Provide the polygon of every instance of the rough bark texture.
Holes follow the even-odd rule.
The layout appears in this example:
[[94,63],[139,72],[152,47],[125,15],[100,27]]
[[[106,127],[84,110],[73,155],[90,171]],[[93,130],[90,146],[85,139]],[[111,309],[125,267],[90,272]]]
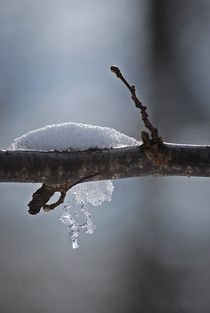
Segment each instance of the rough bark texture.
[[[66,191],[65,188],[62,189],[63,184],[58,186],[42,184],[41,188],[40,188],[34,193],[33,194],[32,199],[28,204],[29,209],[28,212],[33,215],[35,215],[40,212],[40,211],[43,206],[44,211],[48,211],[52,210],[62,203],[63,203],[66,195]],[[57,191],[60,191],[61,194],[57,202],[50,204],[46,204]]]
[[138,146],[116,149],[90,149],[85,151],[53,152],[25,151],[0,151],[0,182],[38,182],[48,184],[62,184],[73,185],[79,181],[88,181],[108,179],[116,179],[141,176],[191,176],[210,177],[210,146],[181,145],[164,143],[161,147],[146,147],[142,145]]

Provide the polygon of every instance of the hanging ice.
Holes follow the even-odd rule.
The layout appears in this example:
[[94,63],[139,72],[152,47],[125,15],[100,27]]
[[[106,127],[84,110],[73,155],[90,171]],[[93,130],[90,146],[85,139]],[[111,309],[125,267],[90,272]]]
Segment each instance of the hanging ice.
[[93,222],[91,214],[88,208],[86,203],[85,202],[82,206],[81,204],[81,211],[84,212],[85,222],[81,226],[84,230],[86,234],[93,234],[96,228],[96,226]]
[[[61,124],[50,125],[27,133],[18,138],[17,137],[9,148],[11,150],[35,150],[44,151],[57,150],[61,151],[66,150],[83,150],[96,147],[101,148],[116,148],[139,145],[140,142],[122,133],[110,128],[70,122]],[[95,206],[99,206],[106,201],[111,201],[112,193],[114,188],[111,181],[102,181],[98,182],[91,182],[79,184],[72,188],[71,193],[71,203],[64,207],[60,220],[62,222],[66,225],[69,232],[73,248],[79,248],[78,242],[79,232],[81,228],[88,234],[92,234],[96,227],[93,223],[89,209],[90,205]],[[79,206],[83,214],[83,222],[79,225],[77,214],[74,212],[70,212],[77,206]]]
[[80,204],[85,203],[89,203],[93,205],[94,206],[100,206],[103,202],[107,201],[111,201],[112,195],[114,188],[113,183],[109,180],[103,180],[105,181],[96,182],[92,182],[79,184],[77,185],[72,188],[72,192],[74,193],[75,201]]
[[64,206],[62,214],[59,219],[60,219],[60,221],[66,225],[72,242],[72,248],[75,249],[79,247],[78,241],[79,233],[79,226],[76,213],[74,215],[70,213],[70,210],[72,206],[72,203],[69,202],[68,204]]
[[[63,223],[66,225],[72,242],[72,246],[74,249],[79,247],[78,240],[80,230],[82,230],[87,234],[93,234],[96,228],[96,226],[92,220],[92,216],[90,212],[90,206],[100,206],[103,202],[107,201],[111,201],[112,193],[114,189],[112,182],[106,180],[99,182],[91,182],[87,183],[79,184],[73,187],[70,192],[70,200],[67,205],[64,206],[62,214],[59,219]],[[80,224],[78,218],[80,212],[82,213],[80,219]]]

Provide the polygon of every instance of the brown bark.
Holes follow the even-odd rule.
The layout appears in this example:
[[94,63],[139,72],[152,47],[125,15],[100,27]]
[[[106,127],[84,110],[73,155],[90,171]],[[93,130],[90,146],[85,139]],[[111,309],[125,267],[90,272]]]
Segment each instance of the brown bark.
[[79,181],[88,181],[108,179],[116,179],[141,176],[191,176],[210,177],[210,146],[181,145],[165,143],[160,147],[146,147],[142,145],[117,149],[91,149],[84,151],[75,151],[63,152],[53,151],[49,152],[31,151],[0,151],[0,182],[37,182],[49,184],[62,184],[73,185]]

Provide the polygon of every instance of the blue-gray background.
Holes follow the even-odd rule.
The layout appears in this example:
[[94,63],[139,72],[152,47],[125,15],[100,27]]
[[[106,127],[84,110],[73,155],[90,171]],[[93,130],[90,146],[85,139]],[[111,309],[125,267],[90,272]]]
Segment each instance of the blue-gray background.
[[[210,143],[210,57],[210,3],[204,0],[181,1],[135,0],[96,1],[12,0],[0,0],[0,129],[1,133],[0,148],[6,148],[14,138],[30,130],[54,123],[73,121],[112,127],[138,139],[143,126],[139,119],[139,115],[130,100],[127,91],[108,69],[110,65],[117,64],[136,87],[165,141],[184,143]],[[74,313],[87,312],[179,312],[204,313],[210,311],[210,179],[192,178],[143,178],[116,181],[113,201],[93,211],[93,218],[98,227],[95,235],[82,237],[80,241],[81,247],[74,252],[65,229],[58,220],[61,209],[49,214],[42,213],[35,217],[28,215],[26,205],[39,184],[1,184],[0,235],[0,311],[6,313],[70,312]]]

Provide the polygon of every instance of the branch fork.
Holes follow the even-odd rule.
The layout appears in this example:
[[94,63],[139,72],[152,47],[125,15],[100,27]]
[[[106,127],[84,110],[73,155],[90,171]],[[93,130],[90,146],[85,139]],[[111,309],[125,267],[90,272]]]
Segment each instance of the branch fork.
[[[136,89],[134,85],[130,85],[121,72],[119,68],[115,66],[111,66],[111,70],[124,84],[130,92],[131,98],[135,105],[140,111],[141,118],[144,123],[145,127],[148,131],[142,131],[141,136],[143,143],[140,147],[133,147],[126,149],[101,149],[91,152],[95,155],[94,164],[90,166],[89,155],[89,151],[79,152],[81,153],[73,152],[59,152],[57,151],[45,153],[35,151],[30,154],[29,151],[19,151],[9,152],[0,151],[0,178],[5,176],[6,182],[13,178],[13,181],[24,181],[43,182],[42,186],[33,194],[32,199],[28,205],[30,214],[34,215],[40,212],[41,208],[47,212],[53,210],[59,205],[64,202],[67,191],[75,185],[85,181],[105,179],[110,179],[137,176],[141,173],[145,173],[148,168],[148,164],[152,165],[152,173],[156,173],[162,164],[166,164],[166,155],[163,150],[163,145],[162,138],[159,136],[158,131],[151,123],[147,112],[147,107],[143,105],[141,101],[136,94]],[[37,178],[38,174],[34,166],[33,157],[41,160],[41,168],[38,169],[39,173],[44,172],[41,176]],[[60,192],[60,196],[58,200],[50,205],[48,202],[56,192]],[[50,173],[46,174],[43,164],[48,164],[48,169],[51,167]],[[121,173],[124,165],[125,173]],[[62,168],[62,175],[59,171],[59,168]],[[103,157],[101,160],[101,153],[103,153]],[[10,177],[12,171],[14,176]],[[140,152],[136,155],[137,149]],[[29,157],[30,161],[25,161]],[[6,161],[4,158],[6,152]],[[137,158],[143,158],[139,161]],[[76,159],[77,165],[74,164]],[[52,156],[48,159],[48,155]],[[89,166],[86,165],[89,161]]]
[[[136,90],[135,85],[130,85],[121,72],[119,68],[115,66],[111,66],[110,68],[113,73],[121,80],[131,93],[131,98],[135,105],[140,111],[141,116],[143,123],[150,133],[142,131],[141,136],[146,156],[151,160],[155,167],[160,165],[161,160],[163,160],[163,155],[161,151],[162,142],[162,138],[159,136],[157,128],[154,127],[150,121],[147,111],[147,107],[143,105],[139,99],[136,94]],[[64,202],[67,191],[75,184],[71,185],[67,183],[56,185],[50,185],[44,183],[33,195],[31,200],[28,205],[29,209],[28,212],[33,215],[38,214],[41,208],[46,212],[50,211],[54,209],[59,205]],[[60,192],[60,197],[56,202],[51,204],[47,204],[55,192]]]

